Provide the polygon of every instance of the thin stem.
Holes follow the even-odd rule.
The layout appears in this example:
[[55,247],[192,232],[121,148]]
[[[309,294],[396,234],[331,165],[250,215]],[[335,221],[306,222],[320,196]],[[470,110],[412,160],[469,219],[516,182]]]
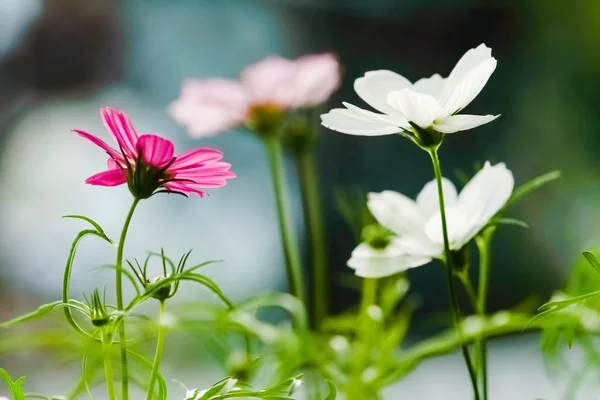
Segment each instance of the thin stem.
[[151,400],[153,396],[154,389],[155,383],[157,379],[159,371],[159,367],[162,357],[164,342],[166,331],[165,325],[160,322],[164,315],[166,306],[164,301],[160,301],[160,306],[159,325],[155,355],[154,359],[146,397],[147,400]]
[[461,273],[457,275],[458,278],[461,282],[464,288],[470,303],[474,310],[477,311],[478,303],[479,300],[476,293],[472,282],[467,273]]
[[328,296],[329,282],[325,244],[325,230],[323,220],[323,216],[317,171],[314,153],[310,150],[298,152],[296,161],[298,168],[305,215],[307,233],[310,244],[312,261],[312,287],[313,291],[311,315],[311,319],[314,327],[319,327],[324,317],[327,316],[329,309],[329,294]]
[[289,200],[283,160],[283,152],[277,136],[266,138],[266,143],[272,175],[275,194],[281,235],[285,254],[289,286],[291,293],[300,299],[306,305],[302,274],[300,256],[296,235],[293,223],[293,215]]
[[[115,265],[116,275],[116,289],[117,307],[118,311],[123,311],[124,307],[123,303],[122,284],[122,269],[124,246],[127,233],[134,211],[140,200],[135,197],[125,221],[120,238],[117,251],[117,256]],[[125,320],[119,326],[120,357],[121,369],[122,397],[123,400],[128,400],[128,383],[129,377],[127,359],[127,348],[125,326]]]
[[[445,261],[446,265],[448,290],[450,299],[453,323],[457,330],[458,334],[462,341],[462,330],[460,326],[460,312],[453,280],[453,271],[452,260],[449,242],[444,200],[444,196],[442,186],[442,173],[439,159],[437,149],[429,150],[433,166],[435,177],[437,183],[438,195],[444,244]],[[462,343],[461,348],[464,360],[467,367],[473,390],[474,398],[478,400],[480,399],[477,383],[477,378],[470,357],[468,348],[466,344]]]
[[[491,238],[496,228],[490,227],[485,230],[481,235],[476,238],[476,243],[478,248],[480,260],[479,261],[479,280],[477,306],[476,310],[479,315],[484,316],[486,312],[486,305],[489,282],[490,262],[490,246]],[[475,342],[475,351],[478,362],[478,374],[481,381],[483,397],[484,400],[487,400],[488,396],[487,352],[486,340],[482,338]]]
[[369,314],[369,307],[377,304],[377,293],[379,280],[376,278],[364,278],[362,283],[361,300],[359,312],[359,325],[357,328],[358,349],[352,361],[352,374],[349,382],[350,386],[347,392],[348,400],[366,398],[366,392],[373,389],[365,387],[362,377],[362,375],[368,366],[373,341],[377,340],[374,330],[375,324],[372,318]]
[[102,338],[102,344],[104,364],[105,377],[108,395],[109,400],[116,400],[116,395],[114,383],[114,377],[112,365],[112,353],[111,349],[112,341],[112,335],[110,334],[103,333]]

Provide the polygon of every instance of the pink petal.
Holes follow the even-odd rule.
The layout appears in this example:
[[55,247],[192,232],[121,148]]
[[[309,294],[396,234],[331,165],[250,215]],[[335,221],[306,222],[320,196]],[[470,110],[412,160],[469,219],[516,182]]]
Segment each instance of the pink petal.
[[111,169],[96,174],[90,177],[85,181],[87,184],[103,186],[117,186],[123,184],[127,182],[127,174],[125,170],[119,168],[117,169]]
[[138,140],[138,136],[132,124],[127,116],[123,113],[109,107],[101,108],[101,117],[106,128],[112,135],[116,141],[123,150],[126,155],[132,158],[136,158],[137,155],[136,150],[136,145]]
[[72,130],[80,136],[90,141],[107,152],[110,157],[119,160],[124,160],[121,152],[114,149],[102,140],[86,132],[79,130]]
[[295,97],[293,103],[293,107],[309,107],[321,104],[328,100],[331,95],[339,88],[340,82],[340,70],[339,63],[335,55],[330,52],[325,54],[302,56],[296,60],[297,66],[297,72],[294,81],[294,89]]
[[191,135],[200,137],[213,135],[236,127],[244,123],[247,118],[248,105],[245,93],[240,83],[232,80],[218,79],[209,79],[207,80],[187,80],[182,86],[182,92],[180,98],[173,102],[169,108],[170,114],[177,122],[186,127]]
[[175,172],[178,170],[197,167],[201,166],[209,162],[217,161],[222,159],[222,152],[218,150],[209,148],[202,148],[198,149],[193,149],[178,155],[169,170]]
[[157,135],[143,135],[140,136],[136,146],[138,154],[140,154],[142,161],[157,168],[162,168],[166,165],[173,159],[174,151],[174,146],[172,142]]
[[298,68],[297,64],[293,61],[277,56],[271,56],[245,68],[241,74],[241,80],[248,93],[250,103],[254,105],[267,104],[279,106],[285,109],[289,108],[293,106],[294,93],[293,82]]
[[173,191],[180,192],[186,194],[192,193],[198,195],[199,197],[203,197],[204,193],[200,190],[193,187],[183,182],[170,182],[164,185],[166,189]]

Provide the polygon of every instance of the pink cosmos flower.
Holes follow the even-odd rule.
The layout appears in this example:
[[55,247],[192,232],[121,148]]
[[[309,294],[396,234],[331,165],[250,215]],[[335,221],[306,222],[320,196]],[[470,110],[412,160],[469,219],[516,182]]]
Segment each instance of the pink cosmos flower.
[[116,186],[127,183],[132,194],[141,199],[148,198],[159,191],[178,193],[186,195],[192,193],[203,197],[203,189],[225,186],[226,180],[237,176],[230,170],[231,164],[220,161],[223,153],[218,150],[209,148],[194,149],[178,155],[174,155],[174,146],[172,142],[157,135],[149,134],[138,136],[131,122],[125,114],[111,108],[101,108],[101,117],[106,128],[118,145],[116,149],[111,147],[101,139],[81,130],[73,130],[78,134],[104,150],[109,156],[107,170],[93,175],[86,180],[87,184],[105,186]]
[[213,78],[204,80],[188,79],[183,83],[180,97],[169,106],[170,113],[176,121],[187,128],[191,135],[199,137],[210,136],[247,123],[255,112],[265,111],[269,112],[315,106],[325,102],[339,86],[340,82],[339,64],[336,56],[330,53],[315,55],[307,55],[294,60],[290,60],[277,56],[271,56],[247,67],[242,72],[239,80]]

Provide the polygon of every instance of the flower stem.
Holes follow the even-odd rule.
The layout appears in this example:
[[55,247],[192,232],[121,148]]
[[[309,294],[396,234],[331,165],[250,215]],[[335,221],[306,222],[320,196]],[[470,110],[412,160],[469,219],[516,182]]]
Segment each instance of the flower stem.
[[[496,228],[490,227],[483,231],[481,235],[476,238],[476,242],[478,249],[480,258],[479,263],[479,274],[478,295],[476,311],[483,317],[486,312],[486,307],[490,267],[490,244],[491,238]],[[484,337],[475,342],[475,351],[478,362],[478,373],[482,386],[483,399],[487,400],[488,396],[487,357],[487,347]]]
[[[121,234],[118,246],[115,266],[116,272],[116,289],[117,307],[118,311],[123,311],[124,307],[123,303],[122,284],[122,269],[124,246],[127,233],[132,217],[136,207],[140,200],[139,198],[134,198],[133,202],[126,218]],[[128,381],[129,377],[127,359],[127,348],[125,326],[125,321],[123,320],[119,327],[120,358],[121,368],[122,400],[128,400]]]
[[153,396],[154,389],[155,383],[157,379],[159,370],[159,366],[161,361],[163,351],[166,329],[161,321],[165,312],[165,302],[161,300],[160,304],[159,325],[157,340],[156,350],[154,359],[146,397],[147,400],[151,400]]
[[113,373],[111,352],[112,336],[103,334],[102,339],[102,344],[104,364],[105,376],[106,383],[108,395],[108,400],[115,400],[116,398],[114,383],[114,377]]
[[[447,274],[447,281],[452,313],[453,323],[457,330],[458,334],[462,341],[462,330],[460,326],[460,311],[453,280],[453,271],[452,260],[449,242],[444,199],[442,184],[442,174],[440,161],[438,155],[437,149],[433,149],[429,151],[432,162],[438,191],[438,196],[441,218],[444,245],[445,259]],[[473,390],[474,398],[478,400],[480,399],[477,382],[477,378],[470,357],[468,348],[466,344],[461,342],[461,348],[464,360],[467,367]]]
[[293,216],[288,196],[283,159],[283,153],[282,148],[277,136],[266,138],[266,143],[272,175],[275,194],[281,235],[285,254],[289,287],[292,294],[300,299],[306,305],[302,276],[300,257],[296,236],[293,224]]
[[298,168],[306,222],[305,223],[311,248],[312,266],[312,288],[313,290],[311,319],[314,327],[319,327],[323,319],[327,316],[329,309],[329,297],[328,292],[329,284],[329,280],[325,247],[325,233],[318,178],[314,153],[310,150],[297,152],[297,164]]

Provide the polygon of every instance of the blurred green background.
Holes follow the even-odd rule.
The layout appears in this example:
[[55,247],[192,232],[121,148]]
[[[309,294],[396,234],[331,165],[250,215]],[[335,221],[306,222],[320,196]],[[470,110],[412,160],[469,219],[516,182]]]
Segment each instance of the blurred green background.
[[[255,0],[0,0],[0,259],[0,320],[60,296],[62,272],[70,242],[80,226],[59,216],[71,213],[90,215],[116,236],[129,203],[127,189],[85,187],[84,179],[103,165],[105,156],[70,132],[74,127],[105,136],[98,114],[99,106],[112,105],[128,112],[140,132],[165,134],[181,149],[202,145],[220,147],[239,178],[202,200],[188,200],[164,196],[142,205],[128,240],[127,252],[130,258],[163,247],[175,257],[193,247],[196,260],[225,259],[226,263],[206,270],[236,300],[262,291],[284,289],[284,271],[268,169],[260,141],[242,132],[231,132],[209,139],[193,140],[167,116],[166,108],[178,95],[181,81],[187,77],[235,77],[244,66],[271,54],[293,57],[312,52],[334,51],[343,65],[343,86],[327,106],[337,106],[344,100],[362,104],[351,87],[354,80],[370,69],[391,69],[413,80],[438,72],[446,76],[464,51],[483,42],[492,48],[499,67],[468,111],[474,114],[503,114],[496,122],[448,138],[441,153],[445,174],[458,184],[454,170],[472,171],[476,162],[505,161],[519,183],[556,168],[563,172],[561,180],[523,200],[510,214],[531,224],[528,230],[512,227],[501,228],[494,243],[490,301],[491,310],[512,307],[534,294],[545,300],[554,289],[561,287],[575,257],[598,240],[600,220],[600,186],[597,181],[600,138],[597,128],[600,117],[600,3],[596,0],[563,1],[369,0]],[[356,293],[348,287],[346,260],[357,242],[336,209],[333,187],[359,187],[366,192],[393,189],[414,197],[432,175],[428,159],[408,141],[389,136],[374,138],[351,137],[323,129],[319,149],[320,175],[326,210],[333,304],[338,311],[356,302]],[[409,272],[413,291],[423,296],[414,331],[415,338],[432,328],[431,317],[447,308],[444,271],[434,264]],[[88,271],[112,258],[112,250],[92,243],[81,249],[72,292],[89,291],[111,275]],[[31,364],[25,356],[0,357],[0,365],[30,373]],[[302,223],[298,193],[294,188],[298,227]],[[187,300],[206,299],[204,294],[187,291]],[[36,365],[42,370],[52,365],[50,361]]]

